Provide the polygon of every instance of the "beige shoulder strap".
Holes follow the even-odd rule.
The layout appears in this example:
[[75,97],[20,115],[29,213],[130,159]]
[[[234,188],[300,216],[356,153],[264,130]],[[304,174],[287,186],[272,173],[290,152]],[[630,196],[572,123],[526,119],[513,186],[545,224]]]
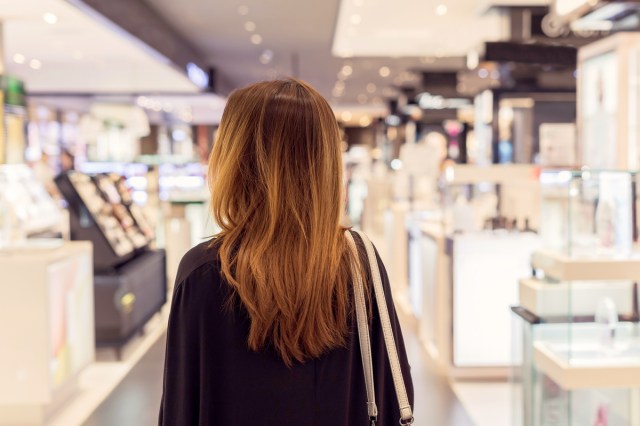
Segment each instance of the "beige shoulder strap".
[[[390,364],[401,416],[400,425],[408,425],[413,423],[413,414],[408,398],[392,328],[381,276],[373,244],[363,232],[356,231],[362,240],[366,249],[370,269],[373,282],[374,293],[378,308],[388,357]],[[371,349],[362,278],[354,279],[354,286],[358,331],[360,340],[368,402],[369,407],[373,406],[374,411],[377,417],[377,408],[375,404],[375,394],[373,384],[373,371],[371,359]],[[346,230],[347,240],[358,260],[357,248],[350,232]],[[352,268],[354,278],[360,276],[355,264]],[[372,411],[371,407],[369,412],[370,420]]]

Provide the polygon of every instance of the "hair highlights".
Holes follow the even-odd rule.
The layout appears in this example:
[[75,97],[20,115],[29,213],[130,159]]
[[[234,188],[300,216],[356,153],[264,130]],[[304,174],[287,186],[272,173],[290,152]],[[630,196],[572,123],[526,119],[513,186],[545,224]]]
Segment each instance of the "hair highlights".
[[287,365],[316,357],[345,343],[351,310],[350,281],[350,255],[340,223],[343,209],[342,196],[342,162],[339,131],[333,112],[324,98],[307,84],[298,80],[288,79],[258,83],[233,92],[228,100],[209,164],[209,179],[212,213],[222,230],[214,241],[218,247],[222,272],[248,312],[251,322],[247,345],[257,351],[271,343]]

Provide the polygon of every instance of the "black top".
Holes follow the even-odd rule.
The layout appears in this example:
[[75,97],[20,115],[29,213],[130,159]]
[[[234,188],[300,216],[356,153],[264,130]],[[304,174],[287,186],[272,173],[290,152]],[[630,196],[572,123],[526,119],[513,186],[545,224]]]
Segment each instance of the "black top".
[[[225,309],[231,288],[221,275],[216,249],[207,242],[194,247],[184,257],[179,266],[169,321],[164,378],[164,388],[158,425],[176,426],[305,425],[355,426],[368,424],[365,385],[355,315],[352,320],[352,331],[345,348],[338,348],[319,358],[288,368],[271,347],[257,353],[248,349],[247,340],[250,322],[243,308]],[[397,425],[400,415],[377,309],[374,302],[370,330],[379,425]],[[409,399],[413,407],[413,387],[402,334],[392,300],[388,278],[380,257],[376,252],[382,277],[389,311]],[[364,247],[358,235],[353,233],[362,258],[366,260]]]

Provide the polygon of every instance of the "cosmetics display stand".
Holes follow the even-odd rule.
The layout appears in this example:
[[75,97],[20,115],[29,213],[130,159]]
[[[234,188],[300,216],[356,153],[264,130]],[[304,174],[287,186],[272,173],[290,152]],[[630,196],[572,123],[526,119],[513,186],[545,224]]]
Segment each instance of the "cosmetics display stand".
[[144,324],[166,303],[167,291],[166,262],[164,251],[150,249],[153,236],[148,228],[142,223],[134,205],[128,203],[119,177],[111,175],[90,176],[76,172],[57,176],[56,183],[68,202],[71,222],[71,239],[76,240],[90,240],[94,246],[95,302],[96,341],[98,345],[108,345],[120,348],[135,334],[142,331]]
[[466,379],[503,379],[507,377],[511,366],[511,333],[508,308],[518,301],[517,278],[530,272],[530,254],[540,246],[540,239],[531,228],[538,223],[538,201],[534,194],[539,193],[536,168],[528,165],[512,165],[487,167],[456,165],[445,169],[442,178],[442,208],[439,221],[417,219],[410,229],[409,252],[409,292],[414,313],[418,317],[420,337],[426,349],[448,377]]

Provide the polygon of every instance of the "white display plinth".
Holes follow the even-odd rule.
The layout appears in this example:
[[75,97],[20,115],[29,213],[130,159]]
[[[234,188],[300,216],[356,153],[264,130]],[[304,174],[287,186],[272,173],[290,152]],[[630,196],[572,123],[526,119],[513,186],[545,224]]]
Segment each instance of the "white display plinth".
[[540,246],[540,239],[536,234],[526,233],[511,233],[506,232],[484,232],[473,234],[454,235],[451,240],[452,248],[453,314],[453,353],[452,360],[455,367],[498,369],[503,368],[502,372],[506,373],[506,368],[512,365],[512,356],[510,307],[518,303],[518,279],[530,271],[530,256]]
[[[559,348],[537,341],[534,345],[534,359],[537,368],[546,374],[565,390],[596,388],[637,388],[640,383],[640,354],[636,353],[625,356],[597,357],[573,358],[569,359],[561,354],[557,349],[569,350],[567,345],[563,348]],[[574,351],[590,352],[585,348],[575,347],[570,348]],[[597,350],[591,350],[594,354]]]
[[571,258],[556,252],[548,251],[536,251],[532,256],[531,260],[533,268],[543,270],[547,276],[562,281],[600,281],[623,280],[640,280],[640,258],[625,259],[605,258]]
[[92,245],[88,242],[65,242],[56,246],[51,244],[25,245],[11,249],[0,249],[0,341],[4,343],[0,355],[0,426],[42,425],[47,417],[73,394],[78,375],[95,357]]
[[540,317],[552,317],[594,315],[598,303],[605,298],[611,298],[620,314],[632,314],[633,306],[631,294],[633,283],[629,281],[589,281],[552,283],[547,283],[532,279],[520,280],[520,305],[532,313]]

